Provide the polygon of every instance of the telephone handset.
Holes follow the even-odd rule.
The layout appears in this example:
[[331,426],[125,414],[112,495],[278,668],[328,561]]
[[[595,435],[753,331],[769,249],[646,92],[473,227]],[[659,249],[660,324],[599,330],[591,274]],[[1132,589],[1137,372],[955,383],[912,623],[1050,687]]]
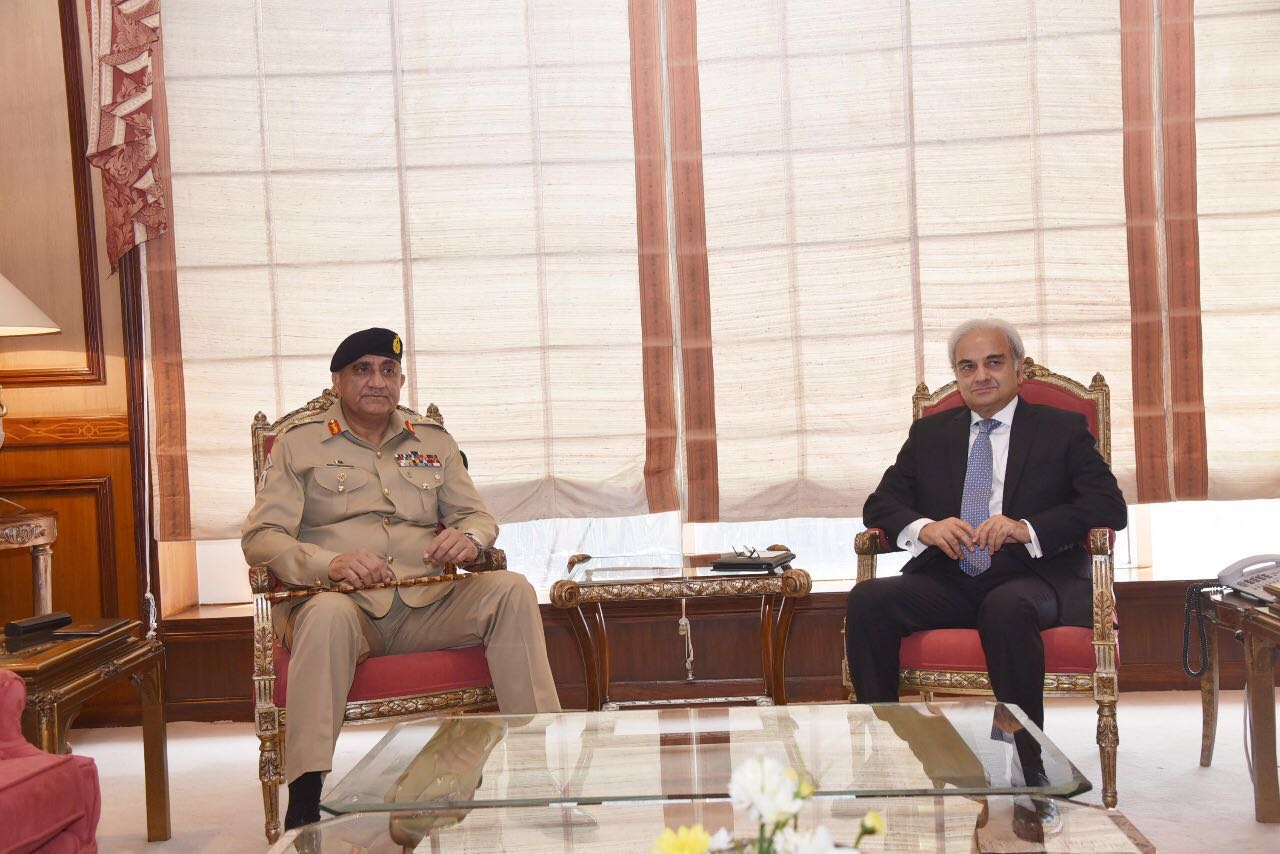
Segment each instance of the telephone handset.
[[[1183,671],[1193,679],[1202,676],[1208,657],[1208,638],[1201,606],[1201,594],[1205,591],[1213,592],[1228,588],[1247,597],[1266,603],[1274,603],[1277,599],[1264,589],[1265,585],[1280,585],[1280,554],[1261,554],[1242,559],[1228,566],[1219,573],[1217,581],[1194,582],[1187,590],[1183,632]],[[1198,632],[1200,652],[1200,668],[1193,668],[1190,663],[1193,621]]]
[[1275,602],[1275,597],[1263,589],[1265,585],[1280,585],[1280,554],[1263,554],[1246,558],[1231,564],[1219,573],[1218,580],[1220,584],[1246,596],[1268,603]]

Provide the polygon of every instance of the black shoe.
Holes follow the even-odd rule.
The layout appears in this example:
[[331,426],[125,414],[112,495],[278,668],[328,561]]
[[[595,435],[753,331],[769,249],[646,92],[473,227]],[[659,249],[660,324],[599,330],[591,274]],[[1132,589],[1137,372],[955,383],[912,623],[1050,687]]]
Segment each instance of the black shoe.
[[320,771],[306,772],[289,784],[289,800],[284,823],[285,831],[310,823],[319,821],[319,807],[322,784],[322,776]]

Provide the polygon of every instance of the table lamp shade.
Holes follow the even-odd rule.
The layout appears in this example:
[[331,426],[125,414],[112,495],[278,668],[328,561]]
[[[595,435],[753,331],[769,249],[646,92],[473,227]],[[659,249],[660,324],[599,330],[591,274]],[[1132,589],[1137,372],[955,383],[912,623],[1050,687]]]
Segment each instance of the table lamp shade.
[[0,274],[0,336],[11,336],[45,334],[60,332],[59,327],[49,317],[2,274]]

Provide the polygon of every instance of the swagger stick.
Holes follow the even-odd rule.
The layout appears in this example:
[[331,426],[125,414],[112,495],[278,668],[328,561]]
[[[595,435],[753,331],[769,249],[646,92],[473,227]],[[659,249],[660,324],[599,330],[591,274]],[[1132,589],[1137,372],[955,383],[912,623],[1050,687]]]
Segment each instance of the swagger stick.
[[312,587],[288,589],[267,594],[269,601],[276,602],[304,598],[323,592],[352,593],[382,589],[418,586],[429,584],[464,580],[470,576],[448,574],[444,575],[424,576],[415,578],[376,583],[359,588],[346,584],[339,584],[328,587],[317,585]]
[[361,588],[356,588],[349,584],[338,584],[328,587],[318,585],[311,587],[287,589],[266,594],[266,598],[272,602],[277,602],[303,598],[324,592],[349,593],[391,588],[400,588],[455,581],[465,580],[470,575],[458,575],[449,567],[444,574],[424,576],[414,578],[375,583]]

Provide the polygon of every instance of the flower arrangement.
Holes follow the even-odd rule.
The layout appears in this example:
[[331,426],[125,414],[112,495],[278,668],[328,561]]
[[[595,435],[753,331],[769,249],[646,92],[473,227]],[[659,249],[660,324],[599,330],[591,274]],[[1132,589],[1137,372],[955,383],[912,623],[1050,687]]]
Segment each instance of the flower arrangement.
[[[833,837],[824,826],[806,832],[798,829],[798,815],[803,803],[816,792],[813,782],[761,753],[735,769],[730,782],[730,797],[734,806],[747,811],[758,823],[757,837],[750,840],[733,840],[723,827],[713,836],[700,825],[665,830],[654,842],[651,854],[709,854],[713,852],[737,852],[741,854],[824,854],[837,850]],[[856,851],[864,836],[884,833],[884,818],[870,810],[863,818],[852,850]]]

